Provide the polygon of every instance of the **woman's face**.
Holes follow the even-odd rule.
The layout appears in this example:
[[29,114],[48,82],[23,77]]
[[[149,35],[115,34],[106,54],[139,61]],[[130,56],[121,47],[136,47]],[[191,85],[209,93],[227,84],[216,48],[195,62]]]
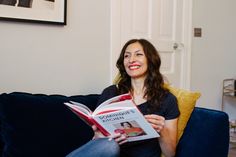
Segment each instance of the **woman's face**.
[[124,129],[128,129],[131,128],[130,124],[128,123],[123,123],[123,127]]
[[148,65],[147,64],[147,59],[143,50],[143,48],[141,44],[137,42],[130,44],[126,49],[124,55],[124,66],[127,73],[131,78],[144,78],[146,77]]

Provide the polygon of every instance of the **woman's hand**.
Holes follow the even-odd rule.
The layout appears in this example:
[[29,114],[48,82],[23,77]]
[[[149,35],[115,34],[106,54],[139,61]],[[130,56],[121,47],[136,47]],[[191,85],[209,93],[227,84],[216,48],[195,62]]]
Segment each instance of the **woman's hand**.
[[[127,142],[128,142],[126,134],[117,133],[112,136],[109,136],[109,140],[115,139],[114,140],[120,145],[121,145]],[[107,136],[105,136],[99,131],[95,125],[93,125],[92,128],[94,132],[94,136],[93,139],[101,138],[105,138]]]
[[95,125],[92,125],[92,128],[94,132],[94,136],[93,139],[101,138],[105,138],[107,136],[105,136],[99,131]]
[[121,145],[127,142],[128,142],[126,134],[122,134],[118,133],[112,136],[110,136],[110,139],[114,139],[119,145]]
[[157,132],[161,132],[165,125],[165,118],[162,116],[151,114],[150,115],[146,115],[144,116],[146,119],[152,126]]

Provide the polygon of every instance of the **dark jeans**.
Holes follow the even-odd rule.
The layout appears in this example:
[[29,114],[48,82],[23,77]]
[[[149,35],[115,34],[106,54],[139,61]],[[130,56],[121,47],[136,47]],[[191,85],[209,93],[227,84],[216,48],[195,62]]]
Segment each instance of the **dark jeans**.
[[86,144],[80,147],[69,154],[65,157],[119,157],[120,149],[118,143],[113,140],[108,140],[108,138],[99,138],[101,139],[92,140]]

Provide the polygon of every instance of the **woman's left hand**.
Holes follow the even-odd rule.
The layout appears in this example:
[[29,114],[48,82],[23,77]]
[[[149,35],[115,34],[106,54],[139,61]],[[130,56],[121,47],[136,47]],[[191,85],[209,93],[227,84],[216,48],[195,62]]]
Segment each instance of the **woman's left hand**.
[[116,134],[112,136],[110,136],[110,140],[112,138],[120,145],[124,144],[124,143],[128,142],[127,137],[127,135],[126,134],[122,134],[118,133],[119,134]]
[[146,119],[152,126],[157,132],[162,132],[160,131],[164,128],[165,122],[165,118],[162,116],[151,114],[150,115],[146,115],[144,116]]

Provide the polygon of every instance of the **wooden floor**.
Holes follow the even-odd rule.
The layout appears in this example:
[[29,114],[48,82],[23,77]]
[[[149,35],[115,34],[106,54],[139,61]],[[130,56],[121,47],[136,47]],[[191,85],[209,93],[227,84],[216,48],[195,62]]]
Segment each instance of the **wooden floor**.
[[236,143],[232,144],[230,144],[229,149],[229,153],[228,157],[236,157]]

